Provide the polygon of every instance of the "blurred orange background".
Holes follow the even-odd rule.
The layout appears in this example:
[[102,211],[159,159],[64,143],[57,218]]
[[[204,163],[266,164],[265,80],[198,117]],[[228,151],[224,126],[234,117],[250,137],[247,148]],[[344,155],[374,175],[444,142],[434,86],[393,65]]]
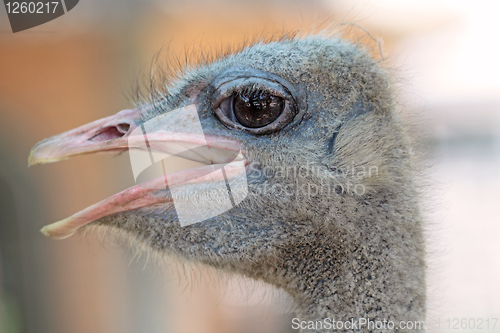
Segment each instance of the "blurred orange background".
[[[15,34],[11,32],[5,9],[0,12],[0,333],[41,332],[61,333],[192,332],[291,332],[291,307],[287,296],[274,289],[235,277],[222,281],[202,268],[193,270],[186,280],[175,263],[161,268],[108,240],[74,237],[61,241],[46,239],[38,231],[43,225],[59,220],[134,184],[127,154],[112,156],[85,156],[55,164],[26,168],[29,149],[39,140],[130,107],[136,79],[148,75],[152,58],[162,48],[161,57],[172,60],[204,50],[210,53],[226,45],[239,45],[244,40],[296,30],[309,31],[340,21],[357,23],[381,42],[388,65],[395,76],[400,100],[407,105],[406,112],[423,136],[429,166],[425,203],[429,240],[429,320],[453,318],[500,318],[500,219],[496,209],[500,200],[500,68],[498,60],[499,5],[495,2],[391,0],[356,1],[340,0],[255,1],[251,2],[222,0],[210,2],[194,1],[82,0],[72,11],[49,23]],[[496,328],[482,332],[500,332],[500,322]],[[353,37],[365,36],[361,29]]]

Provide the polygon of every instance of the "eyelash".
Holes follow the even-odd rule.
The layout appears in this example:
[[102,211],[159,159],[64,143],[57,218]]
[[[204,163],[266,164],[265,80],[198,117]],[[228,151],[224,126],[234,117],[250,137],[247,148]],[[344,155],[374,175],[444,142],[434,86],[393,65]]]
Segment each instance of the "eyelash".
[[220,103],[227,98],[229,98],[232,96],[255,96],[258,94],[266,94],[282,98],[286,100],[289,100],[289,95],[279,90],[271,89],[268,87],[263,87],[257,84],[251,84],[253,85],[236,86],[225,91],[219,95],[216,99],[214,103],[214,108],[219,107]]
[[231,95],[240,96],[245,96],[247,97],[260,95],[264,94],[273,95],[273,93],[266,89],[261,88],[256,85],[252,85],[236,91]]

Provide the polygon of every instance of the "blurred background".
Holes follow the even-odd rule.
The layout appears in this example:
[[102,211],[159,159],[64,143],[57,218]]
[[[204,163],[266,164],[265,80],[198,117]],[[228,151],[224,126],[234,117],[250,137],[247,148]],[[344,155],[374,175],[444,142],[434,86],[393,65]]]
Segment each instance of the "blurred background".
[[[12,34],[4,7],[0,10],[0,333],[48,332],[53,333],[123,333],[148,332],[201,333],[292,332],[289,299],[277,290],[233,277],[220,282],[202,268],[191,273],[192,278],[185,281],[175,264],[161,268],[111,242],[92,238],[74,237],[61,241],[48,240],[37,231],[44,225],[59,220],[134,184],[127,155],[84,156],[50,165],[27,168],[27,156],[31,147],[42,139],[130,107],[129,99],[138,77],[148,73],[152,58],[163,47],[162,58],[184,57],[185,51],[212,50],[225,45],[236,45],[245,39],[301,29],[307,31],[336,20],[358,23],[382,44],[383,53],[397,80],[399,98],[406,106],[406,113],[424,139],[425,163],[430,166],[425,178],[429,185],[424,190],[429,246],[429,321],[441,319],[442,327],[431,331],[444,332],[447,318],[500,318],[500,218],[496,209],[500,202],[500,47],[498,43],[500,2],[493,1],[421,0],[383,0],[361,1],[335,0],[174,1],[170,0],[82,0],[74,9],[56,20],[23,32]],[[500,322],[495,328],[481,332],[500,332]]]

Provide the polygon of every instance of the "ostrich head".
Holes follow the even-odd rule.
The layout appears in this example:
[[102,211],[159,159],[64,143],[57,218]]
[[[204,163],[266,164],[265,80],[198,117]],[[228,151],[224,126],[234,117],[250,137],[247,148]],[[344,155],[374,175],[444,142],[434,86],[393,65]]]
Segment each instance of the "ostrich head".
[[[304,320],[320,320],[327,317],[346,321],[363,317],[372,320],[422,320],[425,312],[424,253],[420,218],[413,179],[409,143],[402,131],[387,75],[366,51],[345,41],[318,36],[311,36],[266,43],[258,43],[208,64],[186,69],[182,77],[159,93],[151,102],[42,141],[33,148],[29,160],[30,164],[51,162],[84,153],[121,151],[129,149],[153,154],[164,150],[208,165],[159,177],[121,192],[66,219],[43,228],[42,232],[49,237],[64,238],[89,225],[120,230],[157,252],[175,255],[187,261],[199,263],[267,282],[287,291],[295,301],[298,315]],[[301,325],[304,331],[314,331],[319,328]]]

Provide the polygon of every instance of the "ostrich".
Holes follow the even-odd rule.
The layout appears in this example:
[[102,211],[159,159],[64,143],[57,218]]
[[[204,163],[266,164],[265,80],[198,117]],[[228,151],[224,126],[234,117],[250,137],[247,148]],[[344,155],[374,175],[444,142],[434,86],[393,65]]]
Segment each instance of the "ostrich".
[[[343,39],[317,35],[310,35],[256,43],[207,63],[186,68],[176,82],[162,85],[149,102],[39,142],[30,153],[29,164],[48,163],[85,153],[141,150],[137,142],[149,138],[148,149],[155,144],[207,165],[156,178],[123,191],[68,218],[43,228],[42,232],[48,237],[63,238],[90,226],[120,231],[154,252],[178,257],[187,262],[205,265],[268,283],[286,291],[294,301],[297,319],[295,327],[305,332],[364,331],[398,331],[400,321],[423,321],[425,317],[425,250],[410,140],[405,135],[387,72],[361,47]],[[245,194],[226,209],[211,216],[202,216],[214,206],[222,205],[220,187],[230,192],[229,182],[246,177],[244,191],[236,185],[232,192]],[[184,120],[197,115],[202,129],[202,135]],[[208,149],[178,149],[174,147],[193,147],[191,143]],[[231,162],[244,166],[232,173]],[[151,121],[156,124],[146,134],[145,125]],[[179,209],[183,204],[186,217],[181,221]],[[208,174],[206,167],[223,172]]]

